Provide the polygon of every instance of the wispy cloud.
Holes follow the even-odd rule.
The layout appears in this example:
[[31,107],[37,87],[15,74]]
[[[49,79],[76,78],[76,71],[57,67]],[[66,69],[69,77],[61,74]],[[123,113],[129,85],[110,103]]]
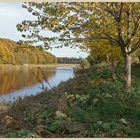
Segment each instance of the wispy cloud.
[[34,17],[30,15],[32,14],[29,14],[26,10],[22,8],[22,3],[2,3],[1,1],[0,6],[0,16],[3,17],[7,18],[5,17],[10,18],[19,18],[17,19],[26,18],[32,18]]
[[14,39],[12,40],[17,40],[21,39],[21,34],[17,31],[16,26],[19,23],[23,21],[21,20],[28,19],[33,19],[33,15],[32,17],[31,14],[29,14],[26,10],[21,7],[21,3],[6,3],[0,2],[0,37]]
[[22,13],[18,11],[20,10],[16,9],[18,8],[12,7],[9,5],[5,5],[1,4],[3,5],[0,4],[0,16],[3,17],[8,17],[6,16],[12,17],[10,16],[15,17],[17,17]]

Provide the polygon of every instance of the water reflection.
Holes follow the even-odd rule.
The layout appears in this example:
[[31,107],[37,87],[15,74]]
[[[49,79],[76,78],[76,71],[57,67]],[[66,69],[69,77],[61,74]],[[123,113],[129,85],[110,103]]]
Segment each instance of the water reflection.
[[[73,70],[72,68],[68,68],[58,67],[56,68],[31,68],[25,69],[27,68],[17,69],[13,69],[1,68],[0,71],[0,101],[11,101],[14,99],[15,99],[20,96],[21,97],[32,95],[34,95],[42,91],[43,89],[41,88],[43,84],[46,87],[50,88],[57,85],[62,81],[68,80],[69,78],[73,77]],[[48,80],[49,84],[49,86],[47,82],[45,81]]]
[[24,68],[20,69],[8,69],[2,68],[0,71],[0,95],[2,95],[9,94],[9,93],[14,91],[18,89],[20,89],[24,87],[28,87],[40,82],[47,79],[48,78],[52,77],[55,73],[55,71],[53,70],[49,70],[37,68],[32,68],[28,69]]

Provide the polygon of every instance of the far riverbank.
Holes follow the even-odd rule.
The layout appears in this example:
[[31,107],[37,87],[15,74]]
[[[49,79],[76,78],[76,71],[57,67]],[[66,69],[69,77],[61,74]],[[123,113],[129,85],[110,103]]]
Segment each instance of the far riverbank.
[[80,64],[62,64],[57,63],[53,64],[44,64],[46,65],[40,64],[41,65],[35,64],[31,64],[27,65],[29,64],[19,65],[5,64],[0,64],[0,68],[9,68],[7,69],[11,68],[9,69],[16,68],[18,69],[19,67],[19,69],[22,68],[26,67],[27,68],[31,68],[42,67],[40,68],[46,67],[50,68],[55,67],[62,67],[66,68],[64,67],[76,68],[80,68]]

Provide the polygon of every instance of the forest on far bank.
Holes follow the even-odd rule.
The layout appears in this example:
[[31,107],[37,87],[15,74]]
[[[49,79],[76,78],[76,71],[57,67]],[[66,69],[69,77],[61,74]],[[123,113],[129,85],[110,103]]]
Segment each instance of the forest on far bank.
[[8,39],[2,39],[1,37],[0,42],[0,64],[44,64],[55,63],[57,62],[57,58],[52,54],[46,51],[41,48],[39,48],[29,45],[22,44],[22,45]]

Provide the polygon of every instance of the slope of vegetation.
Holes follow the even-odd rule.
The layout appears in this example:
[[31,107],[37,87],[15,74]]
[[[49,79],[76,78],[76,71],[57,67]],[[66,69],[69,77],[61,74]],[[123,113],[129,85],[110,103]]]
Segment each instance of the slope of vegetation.
[[0,122],[0,135],[3,137],[140,137],[140,121],[139,119],[140,115],[139,105],[140,97],[140,88],[139,84],[140,80],[137,74],[140,68],[140,65],[136,65],[132,67],[132,71],[134,76],[133,79],[135,79],[133,87],[128,93],[123,90],[123,75],[119,74],[122,68],[117,68],[117,76],[115,81],[112,79],[111,72],[106,66],[98,65],[92,66],[92,68],[76,72],[75,78],[70,80],[66,82],[62,82],[58,87],[54,88],[46,93],[46,91],[36,96],[28,97],[24,99],[20,99],[16,102],[10,105],[9,109],[4,113],[0,114],[1,121]]
[[41,64],[56,63],[57,61],[56,57],[48,52],[43,50],[42,48],[38,48],[30,45],[21,45],[13,41],[6,39],[0,39],[0,64]]

